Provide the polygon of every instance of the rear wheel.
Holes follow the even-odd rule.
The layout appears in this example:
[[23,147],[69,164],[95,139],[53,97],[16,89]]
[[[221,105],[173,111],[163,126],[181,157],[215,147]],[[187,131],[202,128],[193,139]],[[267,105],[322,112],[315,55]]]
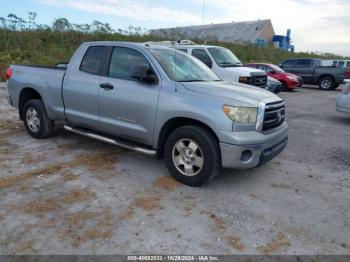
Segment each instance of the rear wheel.
[[46,110],[43,103],[41,99],[34,99],[27,101],[23,107],[22,114],[24,118],[24,124],[27,131],[32,137],[39,139],[48,137],[52,134],[54,126],[54,122],[50,120],[47,115]]
[[195,187],[201,186],[218,173],[220,169],[220,159],[219,146],[212,134],[202,127],[192,126],[185,126],[177,129],[171,133],[166,142],[164,150],[166,163],[169,171],[176,180],[187,185]]
[[335,83],[332,77],[326,76],[322,77],[319,81],[319,89],[322,90],[328,91],[329,90],[333,90],[335,87]]

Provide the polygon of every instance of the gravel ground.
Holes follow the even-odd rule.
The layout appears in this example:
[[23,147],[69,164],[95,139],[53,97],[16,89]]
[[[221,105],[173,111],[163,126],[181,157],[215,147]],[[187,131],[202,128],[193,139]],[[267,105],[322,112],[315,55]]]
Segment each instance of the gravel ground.
[[335,99],[339,91],[323,92],[309,87],[280,95],[287,101],[287,117],[290,127],[289,145],[281,155],[262,167],[245,171],[225,170],[209,184],[201,188],[192,188],[181,185],[169,177],[164,162],[138,153],[120,149],[58,129],[54,137],[44,140],[35,140],[24,132],[22,123],[18,120],[17,111],[7,105],[5,98],[5,85],[0,83],[0,254],[143,254],[148,253],[169,254],[350,254],[350,116],[335,112]]

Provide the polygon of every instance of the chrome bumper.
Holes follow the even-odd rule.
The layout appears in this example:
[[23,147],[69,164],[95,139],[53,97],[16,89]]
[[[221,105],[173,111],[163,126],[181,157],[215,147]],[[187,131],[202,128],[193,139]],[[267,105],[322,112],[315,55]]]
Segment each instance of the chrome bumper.
[[256,167],[264,164],[271,160],[282,152],[286,146],[288,141],[288,134],[287,129],[280,133],[278,137],[274,137],[269,140],[265,141],[261,143],[249,145],[236,145],[224,143],[220,143],[221,155],[222,163],[222,167],[226,168],[241,169],[246,169]]

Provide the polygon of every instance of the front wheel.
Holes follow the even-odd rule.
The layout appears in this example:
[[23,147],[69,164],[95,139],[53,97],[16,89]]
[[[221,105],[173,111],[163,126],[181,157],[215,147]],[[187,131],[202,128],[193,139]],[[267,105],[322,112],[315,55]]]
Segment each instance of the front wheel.
[[23,107],[24,124],[27,131],[32,137],[39,139],[45,138],[51,135],[53,131],[54,126],[54,122],[49,119],[47,115],[46,110],[43,103],[41,99],[35,99],[27,101]]
[[326,77],[322,77],[319,81],[319,89],[327,91],[329,90],[333,90],[335,86],[335,82],[334,82],[333,78],[332,78],[328,76],[324,76]]
[[281,82],[282,84],[282,91],[284,92],[288,92],[289,91],[288,88],[287,83],[283,81]]
[[194,126],[185,126],[177,129],[171,133],[166,142],[164,150],[166,163],[169,171],[176,180],[184,184],[195,187],[201,186],[218,173],[220,169],[220,159],[219,146],[212,134],[202,127]]

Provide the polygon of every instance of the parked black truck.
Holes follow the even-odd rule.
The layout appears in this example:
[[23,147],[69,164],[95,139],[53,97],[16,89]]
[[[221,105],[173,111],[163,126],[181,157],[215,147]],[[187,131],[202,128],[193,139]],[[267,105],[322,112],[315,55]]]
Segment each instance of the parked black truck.
[[350,70],[348,69],[331,66],[322,66],[322,61],[319,59],[288,59],[281,63],[280,66],[282,68],[286,71],[300,76],[305,84],[317,84],[321,90],[332,90],[338,87],[343,82],[345,78],[350,78]]

